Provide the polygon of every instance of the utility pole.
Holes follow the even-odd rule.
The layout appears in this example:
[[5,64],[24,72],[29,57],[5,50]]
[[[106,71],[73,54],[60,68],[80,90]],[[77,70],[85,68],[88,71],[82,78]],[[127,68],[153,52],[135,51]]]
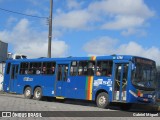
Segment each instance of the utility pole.
[[49,23],[49,28],[48,41],[48,58],[51,58],[51,47],[52,33],[52,16],[53,4],[53,0],[50,0],[50,10]]

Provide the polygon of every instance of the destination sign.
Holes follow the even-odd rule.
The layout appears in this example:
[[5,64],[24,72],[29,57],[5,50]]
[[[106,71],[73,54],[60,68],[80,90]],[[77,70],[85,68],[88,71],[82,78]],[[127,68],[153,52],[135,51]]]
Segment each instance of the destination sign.
[[136,63],[146,64],[149,65],[153,65],[155,63],[153,61],[140,58],[137,58],[135,59]]

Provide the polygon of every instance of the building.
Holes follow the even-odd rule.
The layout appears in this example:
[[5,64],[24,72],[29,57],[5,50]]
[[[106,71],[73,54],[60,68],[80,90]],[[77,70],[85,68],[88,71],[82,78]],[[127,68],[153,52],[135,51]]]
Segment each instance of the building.
[[2,42],[0,39],[0,73],[3,74],[5,65],[5,61],[7,60],[8,48],[8,43]]
[[8,47],[8,43],[2,42],[0,39],[0,63],[3,62],[5,62],[7,59]]
[[5,64],[5,62],[7,59],[8,47],[8,43],[2,42],[0,39],[0,92],[3,88],[2,89],[3,81],[3,76]]

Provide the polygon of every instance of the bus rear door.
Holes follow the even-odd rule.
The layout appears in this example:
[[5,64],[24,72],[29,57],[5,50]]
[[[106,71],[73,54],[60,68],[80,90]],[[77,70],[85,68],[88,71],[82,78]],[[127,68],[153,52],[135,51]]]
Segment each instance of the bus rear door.
[[68,72],[69,64],[57,64],[56,80],[55,83],[55,96],[60,96],[64,97],[65,95],[66,86],[68,77]]
[[129,61],[128,63],[126,62],[122,63],[114,63],[114,70],[115,72],[114,76],[113,91],[113,101],[116,102],[126,102],[127,94],[126,94],[127,92],[127,88],[126,90],[127,86],[128,75],[129,71],[128,73],[129,69],[128,70],[129,66]]
[[19,68],[19,64],[11,64],[10,76],[9,87],[9,92],[16,92],[17,84],[17,77]]

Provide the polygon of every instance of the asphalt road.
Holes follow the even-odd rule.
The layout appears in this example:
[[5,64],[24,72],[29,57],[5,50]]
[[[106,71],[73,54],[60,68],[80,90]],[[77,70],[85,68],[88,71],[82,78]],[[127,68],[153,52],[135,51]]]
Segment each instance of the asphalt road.
[[[121,119],[125,120],[132,119],[137,120],[142,119],[146,120],[146,119],[150,120],[151,119],[159,119],[159,117],[146,117],[146,115],[151,116],[156,115],[160,116],[160,113],[158,113],[157,108],[149,106],[139,105],[133,105],[133,107],[128,111],[122,111],[119,107],[115,105],[111,105],[108,109],[103,109],[96,107],[95,103],[86,101],[74,100],[68,99],[64,102],[53,99],[44,99],[43,101],[39,101],[31,99],[25,99],[23,95],[0,93],[0,106],[1,116],[2,116],[2,112],[4,112],[3,115],[0,119],[16,119],[14,120],[21,119],[31,119],[35,120],[35,119],[39,120],[44,119],[48,120],[49,119],[53,119],[78,120],[85,119],[89,120],[90,119],[94,120],[109,119]],[[13,117],[5,117],[6,113],[5,112],[11,112],[12,116]],[[152,114],[145,114],[145,118],[143,115],[144,111],[145,112]],[[140,115],[144,117],[136,117]],[[46,116],[50,116],[51,117],[46,117]],[[156,111],[153,113],[151,112]]]

